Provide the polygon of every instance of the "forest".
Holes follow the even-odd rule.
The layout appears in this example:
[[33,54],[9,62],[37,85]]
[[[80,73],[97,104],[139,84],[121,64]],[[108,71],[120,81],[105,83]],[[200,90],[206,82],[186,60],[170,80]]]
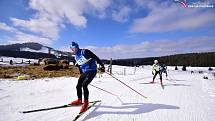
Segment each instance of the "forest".
[[[165,64],[171,66],[183,66],[183,65],[187,66],[191,66],[196,67],[196,66],[201,67],[214,67],[215,65],[215,52],[206,52],[204,53],[194,53],[180,54],[165,56],[159,57],[155,57],[139,58],[121,59],[117,59],[112,61],[112,64],[115,65],[132,66],[148,65],[152,65],[155,59],[156,59],[160,62],[159,63]],[[105,61],[106,63],[110,63],[109,61]]]

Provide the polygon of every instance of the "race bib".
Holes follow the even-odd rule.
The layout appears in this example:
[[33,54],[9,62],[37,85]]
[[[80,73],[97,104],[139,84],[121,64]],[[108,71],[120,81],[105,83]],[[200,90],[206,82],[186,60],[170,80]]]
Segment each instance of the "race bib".
[[76,63],[79,65],[82,65],[90,61],[91,59],[92,58],[86,59],[83,55],[78,59],[76,59]]

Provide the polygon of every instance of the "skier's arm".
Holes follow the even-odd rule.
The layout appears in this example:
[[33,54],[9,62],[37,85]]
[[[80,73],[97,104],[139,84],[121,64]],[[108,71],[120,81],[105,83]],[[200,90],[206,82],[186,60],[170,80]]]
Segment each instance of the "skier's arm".
[[153,64],[152,67],[152,71],[155,70],[155,66],[157,65]]
[[74,65],[79,68],[80,74],[82,74],[82,69],[81,71],[80,64],[79,66],[75,59],[74,58]]
[[154,75],[155,69],[154,68],[155,64],[153,64],[152,67],[152,75]]
[[102,67],[104,67],[104,65],[100,59],[99,60],[99,56],[98,58],[94,53],[87,49],[84,51],[84,52],[86,56],[86,58],[92,58],[96,60],[101,66]]

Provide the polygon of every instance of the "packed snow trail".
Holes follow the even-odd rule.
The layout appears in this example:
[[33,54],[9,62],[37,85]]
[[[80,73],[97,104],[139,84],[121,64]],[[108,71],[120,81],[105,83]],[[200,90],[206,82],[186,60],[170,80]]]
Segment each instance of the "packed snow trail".
[[[168,81],[164,76],[163,84],[166,86],[164,90],[160,87],[159,78],[155,79],[156,84],[143,84],[152,81],[151,68],[146,66],[143,68],[136,68],[136,72],[134,75],[132,67],[125,67],[127,72],[126,74],[121,74],[122,66],[113,66],[113,75],[139,92],[150,97],[150,98],[146,100],[108,75],[104,73],[101,78],[96,77],[90,84],[118,95],[116,96],[96,88],[89,86],[90,94],[89,101],[98,100],[102,100],[102,103],[93,107],[84,115],[79,119],[85,121],[142,121],[214,121],[215,117],[215,79],[213,75],[209,73],[208,80],[203,79],[203,74],[196,73],[192,74],[188,71],[185,72],[181,71],[176,71],[168,67],[169,77]],[[48,78],[25,81],[19,81],[3,79],[0,80],[0,121],[71,121],[79,113],[80,107],[64,108],[56,110],[51,110],[34,113],[25,114],[19,113],[20,111],[34,109],[38,109],[47,107],[51,107],[68,103],[77,98],[76,93],[76,88],[77,78],[69,77],[61,77],[59,78]]]

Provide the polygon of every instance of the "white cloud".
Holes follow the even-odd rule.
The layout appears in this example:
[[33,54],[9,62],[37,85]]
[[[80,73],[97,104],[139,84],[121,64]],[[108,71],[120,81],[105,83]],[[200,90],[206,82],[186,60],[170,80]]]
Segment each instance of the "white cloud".
[[135,19],[133,24],[131,27],[130,32],[133,33],[137,33],[141,32],[145,33],[154,32],[164,32],[178,30],[186,30],[184,31],[191,30],[211,26],[215,26],[215,14],[213,10],[212,9],[196,8],[181,8],[177,6],[172,2],[173,3],[164,2],[160,4],[152,2],[148,2],[148,6],[151,11],[149,13],[146,17],[140,18]]
[[10,20],[12,20],[14,25],[20,27],[21,27],[26,30],[26,29],[36,33],[38,33],[45,37],[47,37],[53,39],[57,39],[58,37],[58,33],[59,31],[57,23],[56,23],[52,21],[50,21],[45,18],[34,19],[30,19],[29,21],[13,18]]
[[105,14],[105,9],[111,4],[111,0],[30,0],[29,3],[29,8],[34,10],[35,14],[30,18],[26,20],[19,19],[15,18],[11,18],[12,21],[14,26],[19,27],[23,30],[32,32],[36,34],[40,34],[42,38],[43,37],[48,38],[53,40],[57,40],[59,37],[59,33],[61,28],[65,28],[64,22],[65,24],[65,22],[70,24],[78,28],[85,28],[87,25],[87,19],[84,15],[85,13],[90,14],[90,9],[94,12],[99,13],[100,16]]
[[107,11],[111,9],[107,8],[110,7],[112,3],[113,0],[87,0],[88,4],[87,2],[88,5],[86,6],[88,7],[86,11],[86,13],[90,15],[94,15],[94,16],[99,18],[100,19],[104,19],[108,17],[107,12]]
[[14,28],[9,26],[4,23],[0,23],[0,29],[4,30],[5,31],[14,32],[18,31]]
[[21,32],[17,32],[15,36],[8,41],[10,43],[22,43],[31,42],[35,42],[45,45],[51,45],[53,41],[54,40],[52,40],[48,38],[37,36],[29,34],[28,34]]
[[4,23],[0,23],[0,29],[5,31],[12,32],[14,35],[10,37],[7,37],[7,41],[9,44],[18,43],[33,42],[35,42],[46,45],[51,45],[52,43],[54,41],[48,38],[34,35],[25,33],[13,27],[9,26],[8,25]]
[[85,17],[83,15],[84,10],[86,6],[84,1],[70,0],[63,0],[65,1],[57,0],[50,0],[49,2],[46,0],[30,0],[29,3],[29,7],[35,10],[37,12],[36,13],[33,17],[28,20],[24,20],[13,18],[11,19],[16,27],[17,26],[18,26],[30,31],[52,39],[57,40],[59,36],[60,27],[64,26],[63,25],[63,21],[66,19],[70,23],[75,26],[80,27],[86,27],[86,23],[87,21]]
[[120,22],[127,22],[127,21],[129,18],[129,13],[130,13],[132,9],[131,8],[127,6],[125,6],[118,8],[120,10],[116,11],[113,11],[112,16],[113,20]]
[[93,6],[93,8],[94,8],[99,11],[103,11],[110,5],[112,0],[88,0],[89,4]]
[[201,52],[215,51],[215,42],[214,44],[215,37],[188,37],[190,38],[186,38],[179,40],[164,40],[144,41],[144,42],[134,45],[118,45],[111,47],[98,47],[92,46],[84,47],[91,50],[97,54],[100,58],[107,59],[112,58],[116,59],[129,58],[137,58],[146,57],[163,56],[167,55],[184,53]]
[[83,27],[83,28],[87,26],[87,18],[83,15],[86,13],[92,12],[89,10],[92,10],[100,12],[100,13],[105,11],[106,8],[110,5],[111,1],[109,0],[48,0],[51,2],[49,2],[46,0],[31,0],[30,3],[30,7],[35,10],[37,11],[37,15],[35,17],[36,19],[41,18],[46,18],[48,22],[50,20],[57,23],[57,24],[62,23],[65,19],[68,20],[69,23],[77,27]]
[[[112,1],[110,0],[30,0],[28,8],[34,10],[34,13],[31,18],[25,19],[12,18],[10,19],[13,23],[12,22],[13,26],[9,26],[4,23],[0,23],[0,29],[10,32],[14,33],[16,38],[17,38],[17,42],[25,42],[32,41],[45,43],[50,45],[51,44],[59,38],[59,33],[61,28],[66,28],[65,23],[68,23],[77,28],[85,28],[87,25],[87,19],[84,14],[91,14],[96,13],[97,17],[103,16],[105,15],[105,11]],[[11,37],[10,43],[11,42],[16,42],[15,38]],[[28,33],[33,33],[31,34]]]

